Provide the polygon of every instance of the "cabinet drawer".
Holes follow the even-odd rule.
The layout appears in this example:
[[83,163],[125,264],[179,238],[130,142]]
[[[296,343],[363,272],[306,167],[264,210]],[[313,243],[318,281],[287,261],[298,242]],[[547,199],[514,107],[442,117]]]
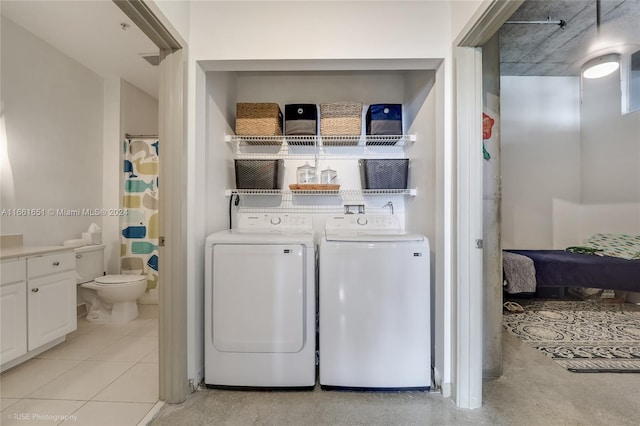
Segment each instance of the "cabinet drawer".
[[6,285],[26,280],[26,276],[25,259],[12,259],[3,261],[0,265],[1,270],[0,277],[0,285]]
[[31,257],[27,259],[27,270],[28,278],[32,278],[41,276],[75,269],[75,256],[73,251],[66,252],[63,252],[35,257]]

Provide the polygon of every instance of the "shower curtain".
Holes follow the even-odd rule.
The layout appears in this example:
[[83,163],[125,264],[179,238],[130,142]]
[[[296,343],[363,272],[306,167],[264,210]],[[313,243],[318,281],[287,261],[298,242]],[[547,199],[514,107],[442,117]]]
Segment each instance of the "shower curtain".
[[121,224],[121,274],[142,274],[147,276],[147,291],[157,287],[158,279],[158,196],[159,140],[154,138],[131,138],[125,140],[123,145],[124,155],[124,174],[123,207],[127,209],[127,215],[123,217]]

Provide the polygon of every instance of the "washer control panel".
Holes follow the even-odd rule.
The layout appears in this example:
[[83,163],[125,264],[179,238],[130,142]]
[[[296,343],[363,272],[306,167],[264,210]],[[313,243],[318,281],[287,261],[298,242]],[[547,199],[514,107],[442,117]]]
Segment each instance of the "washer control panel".
[[241,231],[281,232],[286,231],[292,232],[299,231],[313,231],[313,222],[311,216],[302,214],[270,213],[240,213],[238,216],[238,223],[236,228]]
[[391,231],[400,232],[402,228],[398,217],[393,215],[367,215],[359,214],[357,215],[349,214],[338,215],[327,218],[325,228],[327,232],[341,232],[346,231],[353,232]]

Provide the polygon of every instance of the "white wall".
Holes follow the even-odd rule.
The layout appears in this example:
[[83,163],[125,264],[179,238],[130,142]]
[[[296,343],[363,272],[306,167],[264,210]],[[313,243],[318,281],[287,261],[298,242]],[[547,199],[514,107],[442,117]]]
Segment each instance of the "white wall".
[[158,100],[126,81],[122,79],[121,90],[121,115],[123,136],[127,133],[137,135],[158,135],[158,121],[159,117]]
[[610,76],[594,80],[584,79],[581,85],[579,77],[502,77],[503,182],[503,243],[506,248],[555,248],[553,237],[553,211],[551,207],[554,198],[575,203],[606,205],[619,205],[623,203],[636,203],[640,201],[640,112],[621,115],[620,73],[616,72]]
[[[107,208],[121,208],[121,188],[123,187],[122,166],[120,166],[122,153],[121,108],[121,90],[122,80],[117,77],[110,77],[105,79],[104,86],[103,145],[103,205]],[[102,240],[105,247],[105,271],[109,274],[120,274],[120,235],[121,229],[120,222],[121,218],[116,216],[104,216],[102,226]]]
[[[13,172],[16,208],[69,209],[102,208],[103,79],[77,62],[64,55],[30,33],[3,17],[1,26],[2,84],[2,98],[6,122],[8,155]],[[102,217],[68,217],[49,215],[45,217],[2,217],[2,233],[24,233],[24,245],[54,245],[68,239],[79,238],[92,222],[102,224]]]
[[581,110],[582,203],[611,203],[640,202],[640,111],[624,115],[621,114],[621,96],[620,73],[616,72],[608,76],[598,79],[584,79]]
[[553,238],[552,223],[552,199],[559,198],[575,202],[580,201],[581,184],[580,111],[580,82],[578,77],[505,77],[501,77],[501,134],[503,199],[502,210],[502,243],[504,248],[538,249],[551,247]]
[[413,2],[409,1],[382,2],[378,1],[332,2],[322,1],[196,1],[191,3],[190,36],[190,54],[192,60],[213,59],[319,59],[342,58],[405,58],[444,57],[450,52],[450,4],[446,1]]
[[573,203],[564,200],[554,199],[553,204],[553,249],[563,249],[570,246],[581,245],[587,241],[593,234],[601,233],[640,235],[640,203],[590,204]]
[[152,0],[162,14],[166,17],[168,21],[175,29],[185,41],[189,41],[190,27],[190,16],[191,0]]

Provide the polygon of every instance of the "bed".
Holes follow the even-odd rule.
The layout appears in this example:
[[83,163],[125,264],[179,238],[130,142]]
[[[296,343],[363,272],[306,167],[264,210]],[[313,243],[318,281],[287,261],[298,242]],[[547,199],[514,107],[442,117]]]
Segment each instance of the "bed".
[[544,288],[562,288],[566,287],[603,289],[640,292],[640,236],[620,234],[595,234],[580,247],[569,247],[564,250],[503,250],[503,267],[507,293],[532,293]]

